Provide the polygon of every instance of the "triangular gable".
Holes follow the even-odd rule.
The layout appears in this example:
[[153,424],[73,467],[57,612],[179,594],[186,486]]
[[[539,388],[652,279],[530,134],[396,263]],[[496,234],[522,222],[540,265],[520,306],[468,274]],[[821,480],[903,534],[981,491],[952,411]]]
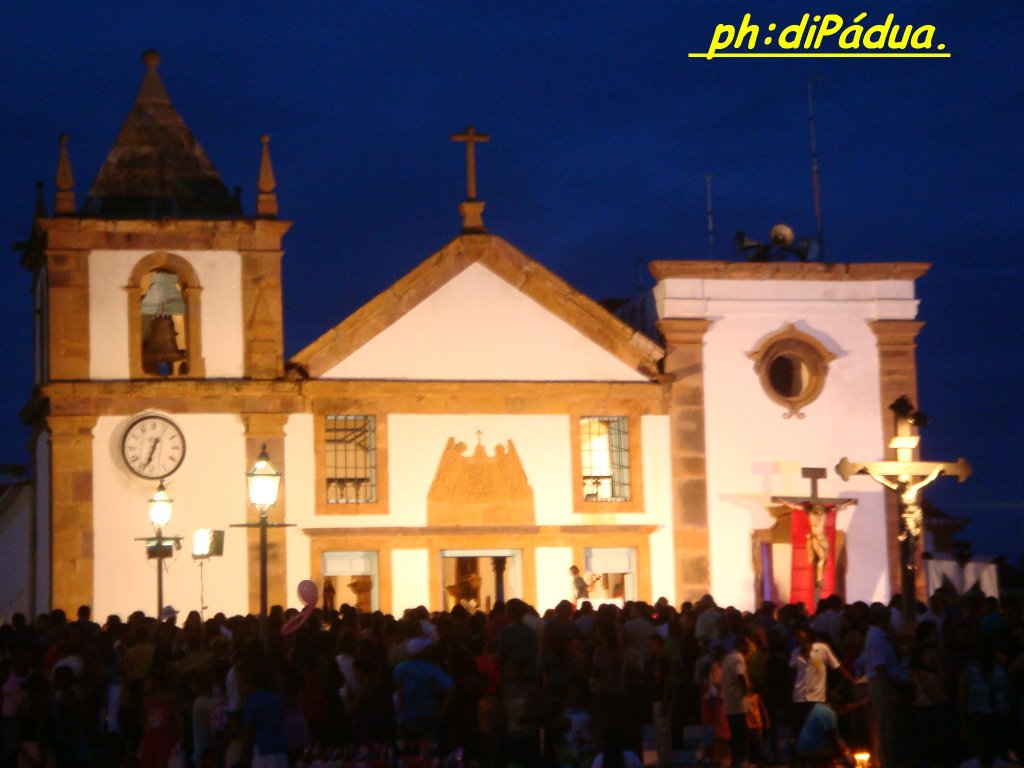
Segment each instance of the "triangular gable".
[[655,378],[663,349],[505,241],[492,235],[464,235],[446,246],[291,359],[313,378],[387,378],[465,380],[595,380],[640,381]]

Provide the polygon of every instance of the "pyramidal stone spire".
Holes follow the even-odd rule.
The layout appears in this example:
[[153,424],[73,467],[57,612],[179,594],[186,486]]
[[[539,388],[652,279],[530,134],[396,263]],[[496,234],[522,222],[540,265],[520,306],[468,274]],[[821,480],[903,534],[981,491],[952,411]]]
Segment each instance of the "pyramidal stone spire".
[[56,190],[54,206],[54,215],[73,215],[75,212],[74,181],[67,147],[68,137],[64,134],[60,134],[60,143],[59,158],[55,182]]
[[216,218],[242,216],[241,207],[228,190],[210,161],[171,102],[158,71],[160,55],[149,49],[143,55],[145,71],[136,99],[98,175],[83,209],[86,215],[108,218]]
[[261,137],[262,149],[258,183],[257,216],[267,218],[276,218],[278,214],[278,203],[275,191],[276,183],[270,157],[269,146],[270,138],[267,134]]

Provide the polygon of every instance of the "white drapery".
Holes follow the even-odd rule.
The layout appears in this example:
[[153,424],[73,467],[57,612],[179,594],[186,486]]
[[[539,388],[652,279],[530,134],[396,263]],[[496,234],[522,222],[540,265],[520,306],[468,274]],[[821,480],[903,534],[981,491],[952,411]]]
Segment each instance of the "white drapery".
[[975,587],[988,596],[999,597],[997,565],[986,558],[973,558],[963,565],[950,555],[935,555],[929,559],[924,560],[927,592],[929,596],[945,583],[950,583],[961,595]]

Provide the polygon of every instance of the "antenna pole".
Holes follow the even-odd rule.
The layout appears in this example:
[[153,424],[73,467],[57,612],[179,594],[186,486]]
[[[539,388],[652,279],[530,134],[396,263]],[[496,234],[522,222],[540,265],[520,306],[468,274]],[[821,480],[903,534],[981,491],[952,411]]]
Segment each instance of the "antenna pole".
[[813,83],[824,78],[818,78],[807,81],[808,95],[808,109],[812,167],[812,184],[818,243],[818,261],[824,261],[825,251],[824,246],[820,188],[820,173],[817,148],[813,101]]
[[709,173],[705,175],[706,187],[707,209],[709,256],[711,259],[715,259],[714,234],[714,227],[712,197],[712,182],[713,174]]

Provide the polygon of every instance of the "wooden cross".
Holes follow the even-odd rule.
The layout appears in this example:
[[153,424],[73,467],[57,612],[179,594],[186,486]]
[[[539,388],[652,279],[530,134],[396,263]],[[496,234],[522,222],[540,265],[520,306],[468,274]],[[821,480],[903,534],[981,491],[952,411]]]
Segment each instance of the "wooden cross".
[[827,470],[822,468],[803,467],[800,476],[811,481],[811,492],[810,496],[781,497],[781,496],[772,497],[772,502],[786,505],[791,507],[795,505],[801,507],[805,504],[818,505],[830,505],[838,509],[854,503],[856,499],[832,498],[822,498],[818,496],[818,480],[827,477]]
[[490,138],[489,134],[477,133],[474,127],[470,124],[463,133],[452,133],[450,139],[455,142],[464,142],[466,146],[467,186],[467,200],[476,200],[476,186],[475,153],[474,147],[475,143],[489,142]]
[[[836,473],[845,480],[856,474],[866,474],[879,483],[896,492],[901,523],[900,539],[904,606],[911,605],[916,596],[915,576],[918,554],[917,541],[923,531],[924,514],[920,503],[922,490],[941,475],[955,476],[961,483],[970,476],[972,469],[963,457],[954,462],[926,462],[913,460],[921,438],[910,429],[921,415],[915,411],[907,396],[903,396],[890,406],[895,415],[895,434],[888,446],[896,451],[897,461],[882,461],[859,463],[852,462],[844,456],[836,466]],[[914,619],[913,612],[906,612],[907,618]]]

